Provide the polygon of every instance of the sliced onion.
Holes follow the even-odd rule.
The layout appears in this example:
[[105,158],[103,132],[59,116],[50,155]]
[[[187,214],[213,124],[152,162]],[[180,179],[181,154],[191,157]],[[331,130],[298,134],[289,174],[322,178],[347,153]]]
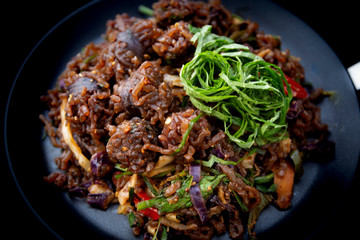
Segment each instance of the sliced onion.
[[213,150],[212,151],[211,153],[217,157],[223,159],[225,158],[225,156],[221,149],[222,148],[217,148]]
[[106,210],[111,202],[114,198],[114,193],[112,192],[106,192],[102,193],[88,194],[87,199],[87,203],[93,207],[96,208],[104,210]]
[[201,191],[198,183],[197,183],[191,187],[189,191],[190,196],[195,210],[196,210],[199,215],[201,221],[203,224],[206,220],[207,222],[207,210],[205,204],[205,202],[201,194]]
[[297,118],[302,111],[303,113],[304,109],[302,103],[302,101],[296,99],[291,102],[287,113],[286,118],[290,120]]
[[161,173],[163,173],[171,171],[174,169],[175,169],[175,164],[170,164],[165,166],[164,166],[160,168],[153,169],[149,172],[146,173],[146,176],[149,177],[153,177]]
[[129,197],[129,192],[131,187],[133,187],[134,188],[138,179],[137,176],[137,174],[133,174],[129,180],[121,190],[119,191],[118,196],[118,200],[121,206],[123,205],[128,201]]
[[248,156],[247,156],[242,160],[240,164],[246,169],[252,169],[254,167],[254,163],[255,159],[257,153],[256,152],[252,154]]
[[167,83],[169,86],[173,87],[175,86],[180,87],[184,87],[183,83],[181,82],[180,77],[179,75],[173,75],[165,73],[164,76],[164,77],[163,81]]
[[87,188],[83,187],[75,187],[73,188],[68,191],[68,193],[70,197],[78,197],[82,198],[86,197],[88,193]]
[[201,222],[203,223],[208,220],[207,214],[207,210],[205,204],[205,202],[202,196],[199,184],[200,180],[201,170],[201,166],[198,164],[192,164],[194,163],[190,164],[189,172],[192,177],[193,175],[193,181],[197,183],[191,187],[189,191],[190,197],[195,210],[199,215]]
[[72,152],[75,156],[78,161],[80,166],[88,172],[92,171],[91,170],[90,165],[90,161],[83,155],[81,150],[80,148],[75,141],[72,135],[72,133],[70,127],[70,123],[66,121],[66,116],[65,109],[67,102],[65,98],[62,102],[60,111],[61,121],[61,129],[63,138],[65,142],[69,147]]
[[158,169],[167,165],[173,162],[174,162],[175,158],[173,155],[163,155],[159,157],[158,161],[155,166],[154,169]]
[[200,164],[196,164],[192,163],[192,165],[191,163],[189,169],[189,173],[192,177],[193,175],[193,181],[197,183],[199,183],[200,182],[201,168]]
[[93,154],[90,160],[90,165],[92,176],[103,177],[111,171],[114,166],[114,162],[111,161],[108,156],[106,151],[101,151],[94,154]]

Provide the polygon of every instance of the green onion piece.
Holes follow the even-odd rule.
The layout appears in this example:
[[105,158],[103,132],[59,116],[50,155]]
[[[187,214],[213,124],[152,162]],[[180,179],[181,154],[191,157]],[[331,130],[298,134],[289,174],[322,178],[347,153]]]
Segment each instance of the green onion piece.
[[122,168],[120,164],[118,163],[116,163],[115,166],[116,169],[126,172],[128,169],[126,168]]
[[234,166],[238,164],[244,159],[252,154],[257,151],[257,148],[253,148],[244,156],[239,160],[237,162],[231,161],[228,160],[228,161],[215,156],[216,155],[211,155],[208,161],[205,161],[197,160],[194,162],[201,163],[203,166],[211,168],[214,164],[215,163],[217,163],[225,165],[234,165]]
[[[179,197],[179,200],[175,203],[170,203],[166,200],[169,199],[163,196],[164,195],[159,195],[155,198],[140,202],[137,205],[137,210],[143,210],[150,207],[154,207],[158,209],[162,213],[168,212],[172,212],[178,209],[190,207],[192,206],[192,203],[189,192],[188,192],[191,186],[193,178],[191,175],[188,175],[186,179],[183,180],[181,188],[176,191],[176,193]],[[217,185],[219,184],[226,175],[222,174],[217,176],[205,176],[200,180],[199,185],[203,199],[208,199],[212,194]]]
[[143,14],[149,16],[153,16],[153,10],[150,8],[143,5],[141,5],[138,7],[138,11]]
[[165,200],[164,197],[160,196],[159,197],[155,197],[155,198],[139,202],[137,205],[137,210],[140,211],[138,210],[142,210],[155,206],[157,204],[159,204]]
[[161,217],[158,222],[158,225],[154,234],[154,236],[152,240],[157,240],[158,231],[159,231],[161,223]]
[[159,194],[152,184],[150,183],[149,179],[145,176],[143,176],[143,179],[148,188],[151,192],[152,194],[153,192],[154,196],[158,196]]
[[275,192],[276,190],[276,186],[274,183],[274,173],[270,173],[264,176],[261,176],[254,178],[254,184],[256,188],[260,191],[264,193],[268,193]]
[[88,64],[91,60],[95,59],[98,55],[96,54],[94,54],[92,55],[87,58],[83,60],[83,63]]
[[249,212],[248,208],[246,207],[244,203],[243,203],[238,195],[235,191],[232,191],[233,195],[234,195],[236,200],[240,206],[241,210],[244,212]]
[[164,225],[163,227],[161,236],[161,240],[167,240],[167,233],[166,228]]
[[183,137],[182,141],[179,146],[175,151],[173,154],[175,154],[181,151],[181,150],[184,146],[190,133],[192,129],[194,124],[203,116],[203,112],[202,111],[199,115],[190,121],[188,128],[185,133]]
[[152,177],[153,178],[159,178],[163,177],[172,172],[175,171],[175,167],[167,171],[163,172],[160,173]]
[[132,205],[133,203],[134,191],[134,187],[130,187],[129,192],[129,201]]
[[271,193],[276,191],[276,186],[274,183],[272,184],[268,187],[264,185],[257,185],[256,187],[260,192],[267,193]]
[[299,150],[295,149],[297,150],[292,151],[289,155],[293,162],[295,167],[295,173],[297,177],[300,177],[303,173],[302,158],[300,154]]
[[255,185],[258,185],[266,183],[272,182],[274,177],[274,173],[273,172],[264,176],[255,177],[254,182]]
[[205,200],[209,198],[213,192],[213,191],[226,175],[224,174],[220,174],[222,175],[214,176],[204,176],[199,183],[200,189],[201,189],[201,193],[204,199]]
[[117,169],[121,171],[122,171],[124,172],[116,175],[115,174],[115,178],[118,179],[125,175],[132,175],[132,172],[128,171],[128,169],[126,168],[122,168],[120,164],[118,163],[115,164],[115,169]]
[[116,175],[115,174],[115,178],[118,179],[125,175],[132,175],[132,172],[127,171]]
[[131,212],[127,215],[128,219],[128,220],[130,227],[133,227],[140,226],[140,223],[136,217],[134,213],[135,212]]
[[235,173],[236,176],[240,178],[244,181],[246,185],[253,186],[253,183],[245,177],[244,177],[238,173]]

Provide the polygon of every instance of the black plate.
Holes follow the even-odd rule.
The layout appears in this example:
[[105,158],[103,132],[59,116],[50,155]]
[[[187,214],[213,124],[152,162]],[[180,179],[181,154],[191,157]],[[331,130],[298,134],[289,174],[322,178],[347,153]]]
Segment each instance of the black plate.
[[[33,50],[21,69],[11,91],[5,117],[5,147],[12,173],[25,200],[37,216],[57,238],[99,238],[132,239],[133,235],[128,225],[126,217],[117,215],[115,205],[106,211],[91,209],[83,200],[69,198],[67,194],[43,182],[43,177],[56,168],[53,159],[59,154],[59,150],[53,148],[47,139],[42,141],[43,129],[37,115],[45,110],[38,97],[45,94],[47,89],[52,87],[57,77],[63,70],[67,61],[81,50],[84,45],[92,41],[103,41],[101,36],[105,31],[105,24],[108,19],[113,19],[117,13],[126,13],[138,17],[137,6],[145,1],[133,0],[130,4],[123,1],[95,1],[76,11],[51,30]],[[292,239],[308,237],[339,207],[354,175],[359,155],[360,116],[354,89],[344,67],[330,48],[315,32],[300,20],[285,10],[268,1],[224,1],[222,3],[234,12],[259,23],[261,28],[267,33],[280,35],[283,43],[282,47],[291,50],[292,55],[300,57],[305,70],[307,80],[312,82],[315,87],[323,87],[327,90],[335,90],[337,94],[331,99],[327,99],[321,104],[323,122],[328,123],[332,134],[330,138],[336,142],[336,156],[332,162],[307,162],[304,167],[306,172],[295,187],[292,207],[286,211],[279,211],[273,207],[269,207],[262,213],[255,230],[260,239],[281,238],[278,233],[287,238],[291,232]],[[27,139],[27,144],[22,144],[23,139]],[[149,7],[151,2],[145,2]]]

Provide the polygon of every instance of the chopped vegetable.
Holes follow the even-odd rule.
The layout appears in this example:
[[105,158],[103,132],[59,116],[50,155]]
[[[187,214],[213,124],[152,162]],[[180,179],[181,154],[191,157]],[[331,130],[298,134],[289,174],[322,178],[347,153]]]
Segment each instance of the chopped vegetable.
[[179,195],[179,200],[175,203],[171,204],[168,202],[166,197],[162,195],[160,195],[155,198],[145,201],[142,202],[137,205],[137,209],[140,210],[155,206],[160,212],[172,212],[177,209],[186,207],[189,203],[189,201],[191,205],[190,197],[187,195],[189,197],[183,197],[185,194],[190,188],[192,181],[192,176],[188,176],[183,182],[181,188],[175,193]]
[[301,176],[303,172],[302,159],[302,158],[298,149],[292,151],[289,156],[291,157],[289,158],[293,161],[294,165],[295,174],[298,176]]
[[233,195],[234,195],[236,200],[238,203],[240,207],[243,212],[248,212],[249,210],[246,206],[242,201],[238,195],[235,191],[232,191]]
[[66,119],[66,117],[65,108],[67,104],[67,100],[63,99],[60,110],[61,122],[61,129],[62,135],[66,144],[68,145],[70,149],[73,153],[78,161],[80,166],[88,172],[90,172],[91,171],[90,162],[82,153],[81,149],[75,141],[72,135],[71,129],[70,128],[70,124]]
[[129,202],[132,204],[134,197],[134,187],[130,187],[129,194]]
[[139,221],[136,217],[134,213],[135,212],[130,212],[127,216],[128,218],[129,226],[132,227],[140,226],[140,222]]
[[253,154],[249,154],[241,161],[241,165],[246,169],[253,169],[256,155],[258,153],[254,152]]
[[[174,170],[175,168],[175,164],[170,164],[159,168],[155,168],[146,174],[147,177],[156,177],[156,176],[160,177],[159,175],[163,173],[165,173],[165,175],[170,172]],[[161,176],[163,176],[162,174]]]
[[90,161],[91,172],[93,176],[102,177],[103,177],[111,171],[114,166],[114,162],[109,159],[107,154],[106,151],[99,151],[92,155]]
[[283,160],[278,162],[277,163],[272,169],[274,173],[274,183],[276,186],[276,190],[277,198],[276,203],[279,207],[281,209],[285,209],[289,207],[290,206],[293,193],[294,177],[295,174],[293,166],[287,161]]
[[150,8],[143,5],[141,5],[138,7],[138,11],[143,14],[149,16],[153,16],[153,10]]
[[161,240],[167,240],[167,233],[166,228],[167,227],[163,226],[161,236]]
[[[178,209],[182,208],[191,207],[192,205],[191,199],[189,194],[189,190],[193,181],[193,177],[190,175],[183,180],[180,190],[179,188],[176,192],[179,198],[175,203],[171,203],[168,201],[171,197],[166,198],[165,196],[161,195],[149,200],[141,202],[137,204],[137,210],[141,210],[146,209],[150,207],[154,207],[158,209],[161,213],[168,212],[172,212]],[[217,176],[205,176],[200,180],[199,185],[203,199],[208,199],[212,194],[214,189],[221,181],[226,174],[222,174]]]
[[232,161],[228,161],[218,157],[214,155],[211,155],[208,161],[197,161],[195,162],[200,162],[203,166],[211,168],[214,164],[214,163],[218,163],[226,165],[234,165],[234,166],[238,164],[244,160],[242,159],[244,159],[250,156],[255,153],[257,149],[255,148],[251,149],[246,155],[236,162]]
[[[153,219],[154,220],[160,219],[159,218],[159,214],[157,213],[157,209],[152,207],[151,208],[143,209],[145,210],[140,210],[140,212],[146,216],[147,216]],[[135,197],[134,200],[135,204],[137,204],[141,202],[138,198]]]
[[120,164],[116,163],[118,164],[115,164],[115,168],[122,171],[122,173],[115,175],[116,180],[117,179],[120,179],[122,176],[127,175],[132,175],[132,172],[128,171],[126,167],[126,169],[120,167]]
[[[282,71],[278,66],[268,63],[249,51],[248,47],[234,43],[232,39],[211,33],[211,26],[206,26],[201,28],[189,27],[194,36],[191,41],[197,44],[194,58],[182,67],[180,77],[187,94],[194,106],[209,115],[224,121],[224,129],[230,140],[234,142],[243,148],[249,149],[255,144],[260,145],[281,140],[287,136],[286,114],[292,97],[292,91]],[[288,94],[285,93],[284,84],[285,84]],[[233,131],[234,127],[238,130]]]
[[276,192],[276,186],[274,183],[274,174],[273,172],[263,176],[259,176],[254,178],[254,184],[257,189],[264,193]]
[[181,150],[184,146],[186,143],[188,137],[192,129],[194,124],[203,116],[203,115],[202,111],[200,114],[189,122],[189,125],[185,133],[184,134],[182,141],[178,147],[175,151],[174,154],[175,154],[181,151]]
[[149,179],[145,176],[143,176],[143,179],[146,185],[150,191],[154,196],[158,196],[159,194],[158,192],[151,183]]
[[189,167],[189,173],[192,177],[193,175],[193,181],[197,183],[200,181],[201,173],[201,166],[199,164],[191,163]]
[[[284,75],[286,79],[286,80],[290,86],[292,91],[293,97],[300,99],[303,99],[307,97],[308,95],[308,94],[304,88],[297,82],[290,77],[285,74]],[[287,90],[285,86],[285,81],[284,84],[284,89],[286,94],[288,94]]]
[[[159,219],[159,214],[157,213],[157,209],[153,208],[149,208],[145,209],[140,211],[140,212],[145,215],[155,220]],[[139,202],[149,200],[150,198],[145,191],[144,191],[140,189],[136,193],[137,197],[134,197],[133,201],[134,199],[135,204],[138,204]],[[137,198],[138,197],[140,198]]]
[[254,180],[254,184],[256,185],[272,182],[274,177],[274,173],[272,173],[262,176],[256,177]]
[[254,235],[254,234],[253,230],[256,222],[259,217],[261,212],[269,205],[272,199],[272,197],[268,194],[266,194],[260,193],[260,197],[261,199],[260,203],[249,212],[248,223],[248,227],[249,235],[253,237]]
[[104,210],[106,210],[111,202],[114,198],[114,193],[110,191],[108,192],[92,194],[88,194],[87,199],[87,203],[93,207],[96,208]]
[[199,164],[191,164],[189,170],[190,175],[193,176],[193,180],[196,184],[192,186],[191,187],[189,191],[190,197],[195,210],[196,210],[199,215],[200,219],[203,223],[207,220],[207,210],[206,208],[204,199],[201,193],[200,187],[199,185],[201,170],[201,168]]
[[118,194],[118,198],[120,205],[124,205],[128,200],[129,198],[129,194],[130,188],[134,188],[136,184],[138,177],[138,175],[137,174],[133,174],[130,179],[125,185],[119,192]]

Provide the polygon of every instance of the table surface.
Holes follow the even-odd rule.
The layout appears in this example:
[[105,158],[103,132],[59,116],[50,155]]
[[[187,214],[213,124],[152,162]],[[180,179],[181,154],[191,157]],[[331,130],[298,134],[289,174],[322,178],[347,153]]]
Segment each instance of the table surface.
[[[4,9],[7,14],[2,16],[2,37],[5,42],[2,48],[2,57],[6,62],[2,69],[1,106],[1,117],[5,109],[5,105],[12,82],[26,57],[39,40],[58,22],[76,9],[90,1],[84,0],[70,1],[66,0],[57,2],[51,1],[42,2],[38,1],[28,1],[24,2],[12,1],[6,4]],[[341,1],[341,5],[337,3],[324,5],[312,3],[316,1],[304,0],[295,6],[294,1],[274,0],[273,2],[277,3],[303,20],[319,34],[329,45],[341,60],[346,69],[360,61],[360,51],[356,29],[360,22],[356,10],[355,1]],[[39,239],[53,239],[54,237],[34,215],[25,203],[17,189],[10,172],[3,149],[0,150],[1,155],[2,183],[6,189],[2,191],[2,200],[6,201],[2,206],[9,210],[2,215],[6,222],[4,229],[10,233],[15,240],[25,236],[35,236]],[[350,217],[357,217],[360,210],[355,189],[360,189],[359,172],[359,166],[354,181],[345,202],[345,207],[336,213],[313,239],[335,239],[356,236],[357,232],[357,225],[354,221],[350,222]],[[1,122],[1,131],[3,131],[3,116]]]

